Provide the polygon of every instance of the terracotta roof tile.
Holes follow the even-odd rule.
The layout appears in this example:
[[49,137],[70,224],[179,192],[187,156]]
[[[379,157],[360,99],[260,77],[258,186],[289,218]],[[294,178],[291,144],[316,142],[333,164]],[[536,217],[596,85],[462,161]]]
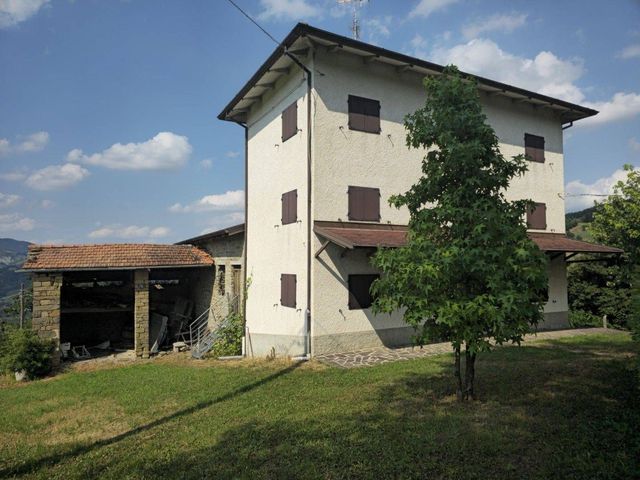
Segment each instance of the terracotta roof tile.
[[205,252],[191,245],[139,244],[104,244],[100,245],[29,245],[28,256],[23,266],[24,270],[42,271],[63,270],[109,269],[157,268],[180,267],[197,267],[214,265],[213,259]]

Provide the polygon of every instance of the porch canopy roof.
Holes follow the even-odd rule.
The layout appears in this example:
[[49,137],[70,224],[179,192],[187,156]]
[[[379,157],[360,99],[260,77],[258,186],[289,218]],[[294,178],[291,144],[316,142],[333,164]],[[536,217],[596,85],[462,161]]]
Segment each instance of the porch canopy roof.
[[[405,244],[408,227],[403,225],[379,224],[370,224],[351,222],[337,222],[315,221],[314,226],[314,232],[327,240],[346,249],[353,249],[357,247],[399,247]],[[600,245],[572,239],[563,234],[551,233],[528,233],[529,237],[533,240],[542,251],[556,253],[595,253],[620,254],[624,251],[617,248]]]
[[191,245],[141,244],[103,244],[99,245],[29,245],[28,255],[22,269],[26,271],[40,272],[55,271],[110,270],[129,270],[145,268],[155,269],[166,268],[209,267],[214,264],[212,257],[205,252]]

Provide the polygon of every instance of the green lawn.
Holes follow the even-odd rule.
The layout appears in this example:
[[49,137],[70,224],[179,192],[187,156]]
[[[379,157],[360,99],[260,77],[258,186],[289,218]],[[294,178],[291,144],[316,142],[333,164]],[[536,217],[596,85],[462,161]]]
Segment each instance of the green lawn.
[[507,348],[479,357],[477,381],[480,400],[463,406],[454,402],[450,355],[345,371],[315,364],[190,362],[164,359],[138,365],[65,375],[21,386],[10,385],[0,389],[0,477],[69,478],[429,478],[563,478],[638,478],[640,467],[640,408],[637,376],[631,368],[639,349],[624,335],[593,335]]

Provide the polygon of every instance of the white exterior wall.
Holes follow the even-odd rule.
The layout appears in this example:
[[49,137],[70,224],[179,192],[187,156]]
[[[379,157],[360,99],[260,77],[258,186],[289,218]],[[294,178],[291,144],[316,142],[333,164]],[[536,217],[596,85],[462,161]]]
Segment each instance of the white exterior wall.
[[[248,118],[248,142],[247,261],[247,278],[251,282],[248,292],[246,309],[247,323],[247,351],[249,355],[265,355],[270,353],[272,348],[279,354],[297,355],[303,353],[304,347],[306,298],[307,158],[307,86],[300,70],[292,67],[292,73],[279,81],[274,89],[263,96],[263,100],[250,111]],[[281,112],[297,99],[299,133],[282,143]],[[282,226],[281,217],[281,194],[297,188],[298,202],[297,208],[298,222]],[[296,308],[280,306],[280,274],[295,274],[297,279]]]
[[[314,60],[315,71],[314,84],[317,93],[314,112],[313,171],[313,220],[347,221],[348,200],[347,189],[349,185],[381,188],[380,223],[407,224],[409,219],[408,212],[390,207],[387,201],[390,195],[405,192],[421,174],[420,166],[424,151],[408,150],[405,141],[404,116],[422,106],[425,100],[421,77],[412,73],[398,73],[394,68],[374,62],[369,64],[347,54],[331,54],[317,49]],[[372,271],[365,256],[349,251],[341,258],[339,249],[332,247],[326,249],[312,265],[312,334],[315,353],[344,350],[348,347],[365,348],[389,342],[399,344],[409,342],[412,329],[404,327],[404,342],[401,315],[374,317],[369,310],[348,310],[346,281],[348,273],[368,273]],[[562,122],[549,111],[499,98],[481,95],[487,117],[499,137],[501,151],[507,157],[524,153],[524,133],[545,136],[545,164],[529,162],[529,170],[524,177],[514,180],[507,194],[508,199],[528,198],[547,205],[547,232],[564,233],[564,200],[559,196],[563,191]],[[348,130],[348,94],[379,100],[381,105],[381,131],[380,135]],[[564,263],[550,266],[550,298],[544,312],[566,312],[566,277]],[[314,235],[314,252],[325,241]]]

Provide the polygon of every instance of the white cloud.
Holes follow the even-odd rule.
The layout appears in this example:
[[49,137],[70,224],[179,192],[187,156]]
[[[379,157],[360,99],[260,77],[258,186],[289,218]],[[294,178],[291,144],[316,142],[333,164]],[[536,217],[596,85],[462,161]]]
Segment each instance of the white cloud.
[[170,207],[169,211],[176,213],[186,213],[199,212],[241,210],[244,205],[244,190],[236,190],[234,191],[228,191],[223,194],[208,195],[188,205],[184,205],[177,203]]
[[629,59],[633,58],[640,57],[640,44],[633,44],[624,48],[617,56],[620,58],[625,59]]
[[2,138],[1,140],[0,138],[0,155],[5,155],[9,153],[10,151],[10,142],[6,139]]
[[200,235],[202,235],[224,228],[232,225],[236,225],[244,222],[244,212],[231,212],[218,218],[205,229],[201,230]]
[[640,142],[634,137],[629,139],[629,148],[634,151],[636,152],[640,152]]
[[428,43],[426,39],[422,36],[420,34],[416,34],[410,42],[411,48],[411,55],[420,58],[425,58],[429,56],[427,50]]
[[393,17],[389,15],[389,16],[371,18],[363,21],[363,27],[368,36],[370,43],[375,43],[382,38],[388,38],[391,34],[390,28],[392,23]]
[[240,152],[238,151],[228,151],[225,155],[229,158],[236,158],[240,156]]
[[596,200],[600,202],[607,198],[601,196],[613,193],[613,187],[618,181],[627,179],[627,173],[621,168],[608,177],[601,178],[590,184],[584,183],[580,180],[575,180],[568,183],[565,187],[565,203],[567,212],[578,211],[593,206]]
[[17,24],[26,20],[37,13],[43,5],[47,4],[49,0],[0,0],[0,28],[6,28]]
[[31,173],[26,179],[25,184],[31,188],[44,191],[60,189],[66,188],[74,185],[81,181],[89,175],[89,171],[81,166],[76,164],[67,163],[62,165],[51,165]]
[[447,7],[448,6],[458,2],[458,0],[421,0],[414,7],[409,14],[409,17],[427,17],[432,14]]
[[37,152],[43,150],[47,144],[49,140],[49,133],[44,131],[40,131],[26,136],[24,140],[20,144],[15,147],[18,152]]
[[25,217],[19,214],[14,213],[12,214],[6,214],[0,215],[0,233],[4,233],[20,231],[28,231],[32,230],[35,226],[35,222],[32,218]]
[[513,14],[495,14],[466,25],[462,29],[463,36],[468,39],[472,39],[482,34],[495,31],[505,33],[510,33],[526,24],[527,15],[525,14],[511,13]]
[[11,172],[8,172],[0,174],[0,179],[6,181],[15,182],[24,180],[27,176],[26,172],[22,171],[15,171]]
[[629,119],[634,117],[640,113],[640,94],[619,92],[613,95],[612,100],[601,102],[582,102],[586,106],[598,110],[599,114],[581,121],[578,125],[583,126],[596,125]]
[[575,84],[585,74],[581,59],[562,59],[548,51],[539,52],[533,59],[514,55],[503,50],[493,41],[486,39],[475,39],[466,43],[447,48],[437,47],[432,50],[431,56],[435,62],[443,64],[455,64],[462,70],[573,103],[577,103],[600,111],[598,115],[579,121],[577,126],[599,125],[632,118],[640,114],[640,94],[623,92],[616,92],[610,100],[595,102],[586,100],[585,92]]
[[45,199],[41,201],[40,206],[44,209],[49,209],[54,207],[55,205],[56,204],[52,201],[47,199]]
[[40,131],[24,136],[20,136],[21,141],[14,145],[7,139],[4,138],[0,139],[0,155],[6,155],[10,153],[28,153],[37,152],[43,150],[49,141],[49,133],[45,131]]
[[204,159],[200,161],[200,164],[201,168],[205,169],[209,169],[212,167],[213,163],[212,159]]
[[0,208],[5,208],[10,207],[14,205],[20,200],[20,196],[13,194],[5,194],[0,192]]
[[146,238],[155,239],[165,237],[170,233],[170,229],[166,227],[154,227],[131,225],[132,226],[112,225],[100,228],[90,232],[87,237],[94,239],[106,238],[108,237],[118,239],[139,239]]
[[435,62],[443,64],[455,64],[465,71],[483,76],[548,95],[562,98],[568,101],[579,102],[584,99],[584,93],[573,83],[584,74],[582,61],[576,59],[570,60],[564,60],[547,51],[540,52],[532,59],[517,56],[504,51],[493,41],[486,39],[474,39],[465,44],[460,44],[450,48],[437,48],[432,51],[432,57]]
[[306,0],[259,0],[263,10],[257,15],[257,19],[266,21],[273,20],[298,20],[316,17],[320,17],[322,13],[322,9],[312,4]]
[[74,149],[68,153],[67,158],[68,162],[82,163],[120,170],[157,170],[178,168],[186,164],[191,153],[192,148],[186,136],[177,135],[171,132],[161,132],[146,142],[122,144],[118,142],[102,152],[89,155],[84,154],[81,149]]

